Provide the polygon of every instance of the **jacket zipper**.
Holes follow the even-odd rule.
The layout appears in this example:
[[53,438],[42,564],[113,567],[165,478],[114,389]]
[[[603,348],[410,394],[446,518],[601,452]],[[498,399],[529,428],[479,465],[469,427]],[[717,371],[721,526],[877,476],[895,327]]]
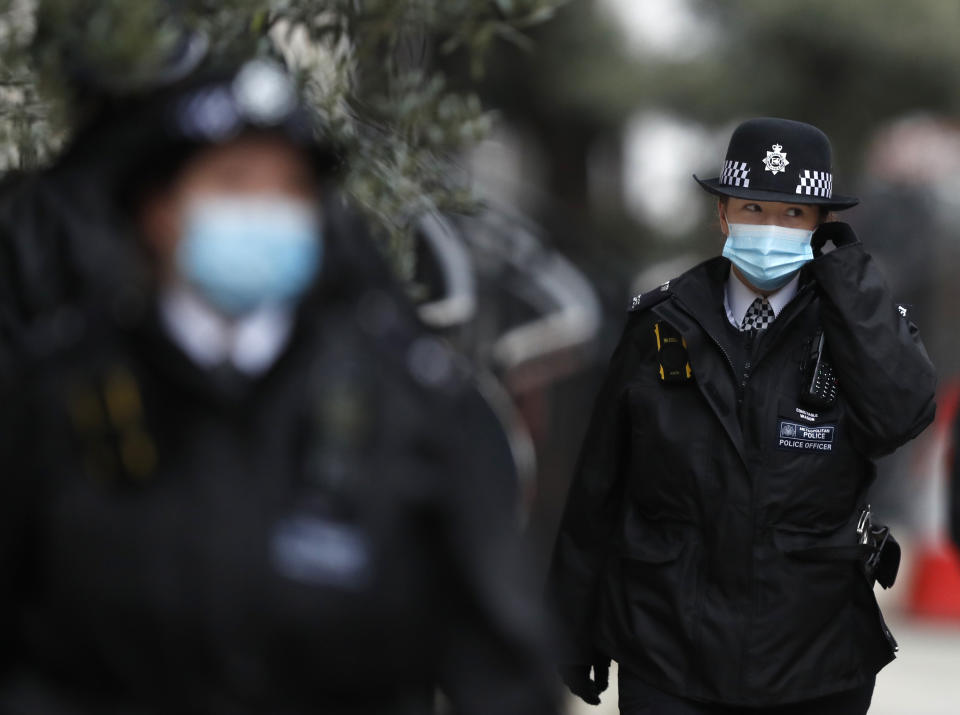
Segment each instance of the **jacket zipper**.
[[[743,422],[741,413],[746,389],[751,373],[756,336],[749,336],[742,378],[739,376],[733,362],[728,353],[720,342],[689,309],[674,295],[674,299],[682,310],[695,322],[717,347],[726,360],[732,372],[737,389],[737,418],[743,430]],[[748,639],[747,633],[754,624],[756,613],[752,611],[744,633],[744,651],[740,655],[740,688],[745,688],[747,662],[748,658],[746,651]],[[758,586],[752,557],[749,566],[749,573],[750,591],[752,602],[752,610],[756,608],[758,601]],[[750,492],[750,510],[752,514],[756,513],[758,497],[755,486]],[[756,520],[752,526],[753,533],[752,540],[756,542],[758,537]],[[749,465],[745,464],[749,472]]]
[[[682,310],[692,319],[717,347],[726,360],[734,376],[735,382],[738,388],[738,419],[740,419],[740,412],[753,365],[753,358],[756,336],[750,337],[742,379],[738,374],[731,358],[718,339],[713,335],[687,306],[674,294],[673,299]],[[752,612],[744,634],[744,651],[741,655],[741,687],[745,687],[745,671],[747,664],[746,644],[749,639],[746,632],[750,630],[754,624],[756,614]],[[754,609],[758,603],[758,587],[753,559],[751,559],[749,579],[750,583],[750,590]],[[756,514],[758,496],[755,485],[750,494],[750,512]],[[791,302],[794,306],[798,304],[796,300],[812,289],[811,284],[804,285]],[[758,537],[756,520],[753,526],[753,541],[757,541]],[[791,322],[795,314],[795,311],[787,314],[787,322]]]
[[757,336],[754,332],[747,335],[746,348],[746,354],[742,376],[739,383],[738,396],[738,411],[742,406],[745,396],[747,385],[751,376],[751,371],[753,363],[753,356],[756,345]]

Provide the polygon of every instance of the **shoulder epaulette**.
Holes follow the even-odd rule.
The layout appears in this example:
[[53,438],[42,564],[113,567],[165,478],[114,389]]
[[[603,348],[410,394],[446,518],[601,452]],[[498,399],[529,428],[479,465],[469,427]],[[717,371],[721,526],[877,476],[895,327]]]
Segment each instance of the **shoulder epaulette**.
[[634,297],[628,312],[639,312],[647,309],[661,302],[670,296],[670,281],[667,281],[658,288],[635,296]]

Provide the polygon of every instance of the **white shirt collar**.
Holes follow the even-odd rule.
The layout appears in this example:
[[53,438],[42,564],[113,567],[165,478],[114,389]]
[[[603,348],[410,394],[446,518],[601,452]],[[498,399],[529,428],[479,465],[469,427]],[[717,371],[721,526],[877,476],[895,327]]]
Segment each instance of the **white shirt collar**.
[[[750,306],[757,297],[761,297],[739,279],[731,267],[724,296],[724,305],[729,322],[735,327],[739,329]],[[791,281],[774,293],[766,297],[774,313],[775,317],[779,316],[780,312],[798,293],[799,273]]]
[[187,287],[180,285],[169,288],[160,297],[160,311],[164,326],[172,340],[200,367],[209,368],[229,362],[238,370],[250,376],[256,376],[265,372],[279,357],[289,340],[293,325],[293,310],[288,306],[265,306],[235,320],[230,320],[219,314]]

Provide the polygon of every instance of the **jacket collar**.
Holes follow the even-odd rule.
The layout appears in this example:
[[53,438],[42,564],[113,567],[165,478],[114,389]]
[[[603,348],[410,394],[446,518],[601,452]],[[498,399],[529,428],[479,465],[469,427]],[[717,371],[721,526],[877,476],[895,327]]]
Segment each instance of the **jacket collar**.
[[221,365],[228,365],[247,376],[255,377],[266,372],[283,352],[292,334],[294,307],[281,305],[261,307],[232,321],[219,314],[187,286],[175,285],[164,291],[159,298],[159,312],[165,330],[178,347],[200,367],[213,369]]
[[728,349],[728,322],[724,305],[725,287],[730,275],[730,261],[723,257],[715,257],[696,266],[670,283],[669,290],[674,300],[682,310],[690,315],[715,342]]
[[[725,306],[729,322],[737,328],[741,325],[746,314],[751,306],[758,297],[762,297],[740,279],[732,269],[725,286]],[[783,310],[797,294],[800,279],[799,274],[794,276],[789,282],[778,290],[765,297],[777,318]]]
[[[723,257],[715,257],[700,264],[670,283],[669,289],[680,309],[689,314],[724,352],[732,354],[729,324],[724,303],[727,282],[731,279],[730,261]],[[815,283],[806,267],[799,274],[796,296],[778,313],[777,318],[761,336],[754,362],[758,364],[793,320],[813,300]]]

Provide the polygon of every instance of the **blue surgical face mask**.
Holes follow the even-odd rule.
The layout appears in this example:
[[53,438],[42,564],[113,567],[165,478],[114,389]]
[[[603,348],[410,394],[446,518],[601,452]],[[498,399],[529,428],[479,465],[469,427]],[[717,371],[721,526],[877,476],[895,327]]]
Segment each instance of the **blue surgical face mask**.
[[812,230],[790,228],[774,225],[728,223],[729,232],[722,254],[732,262],[755,288],[764,291],[774,291],[787,284],[806,262],[814,259],[810,242],[813,234]]
[[176,253],[176,265],[182,279],[200,293],[207,302],[227,316],[235,317],[265,305],[292,303],[306,291],[319,271],[322,255],[322,233],[319,215],[310,204],[272,196],[221,195],[198,200],[189,207],[185,217],[184,232]]

